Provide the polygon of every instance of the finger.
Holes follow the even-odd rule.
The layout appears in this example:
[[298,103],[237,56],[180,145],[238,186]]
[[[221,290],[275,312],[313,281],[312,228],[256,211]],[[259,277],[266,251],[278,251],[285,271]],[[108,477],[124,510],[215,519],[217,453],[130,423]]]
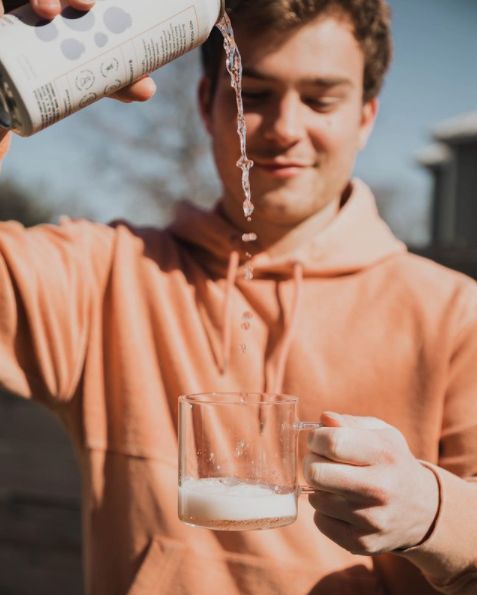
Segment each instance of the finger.
[[348,551],[352,551],[356,549],[356,543],[352,525],[344,521],[330,517],[317,511],[316,510],[314,517],[315,526],[327,537]]
[[361,530],[366,531],[375,530],[365,514],[368,508],[355,503],[352,503],[341,495],[323,491],[318,491],[309,495],[309,501],[312,507],[316,509],[321,514],[339,520],[346,522]]
[[[60,14],[63,8],[60,0],[30,0],[30,2],[34,11],[41,16],[47,19],[51,19]],[[95,4],[94,0],[90,1],[86,0],[69,0],[68,5],[75,9],[82,11],[86,11],[92,8]]]
[[4,129],[0,128],[0,161],[3,160],[9,149],[11,141],[11,136],[12,136],[10,132]]
[[387,460],[385,456],[389,447],[387,438],[382,434],[387,430],[370,430],[346,427],[323,427],[311,434],[308,443],[309,449],[314,453],[336,462],[346,463],[352,465],[359,465],[363,466],[368,465],[377,464]]
[[112,97],[126,103],[129,103],[135,101],[143,102],[148,100],[155,95],[157,88],[155,83],[150,77],[146,77],[122,89],[111,96]]
[[318,490],[332,493],[343,496],[349,501],[357,504],[376,505],[385,503],[387,495],[379,487],[373,472],[374,467],[360,467],[333,462],[313,454],[308,454],[304,460],[304,476],[309,485]]
[[39,15],[47,19],[52,19],[60,13],[62,8],[59,0],[30,0],[31,5],[34,11]]
[[87,11],[91,9],[95,4],[95,0],[68,0],[68,5],[80,11]]
[[331,427],[350,427],[368,429],[383,429],[391,426],[382,420],[381,419],[369,416],[356,416],[344,414],[339,414],[335,412],[331,412],[323,412],[321,416],[321,420],[324,425]]

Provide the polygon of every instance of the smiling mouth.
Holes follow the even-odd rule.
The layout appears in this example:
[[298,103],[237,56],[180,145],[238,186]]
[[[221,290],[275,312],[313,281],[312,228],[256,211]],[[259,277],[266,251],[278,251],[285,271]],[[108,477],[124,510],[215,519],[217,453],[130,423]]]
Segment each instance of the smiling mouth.
[[314,164],[295,161],[266,161],[254,160],[255,167],[264,171],[276,177],[287,178],[296,176],[311,168],[316,168],[318,164]]

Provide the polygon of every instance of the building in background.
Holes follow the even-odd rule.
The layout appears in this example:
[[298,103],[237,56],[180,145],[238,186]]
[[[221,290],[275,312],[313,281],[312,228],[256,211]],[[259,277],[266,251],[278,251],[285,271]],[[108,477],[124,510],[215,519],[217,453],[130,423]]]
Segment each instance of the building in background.
[[431,241],[429,246],[419,252],[445,265],[463,272],[477,279],[477,112],[470,112],[437,125],[433,132],[434,143],[423,150],[418,157],[418,162],[429,171],[433,179],[431,218]]

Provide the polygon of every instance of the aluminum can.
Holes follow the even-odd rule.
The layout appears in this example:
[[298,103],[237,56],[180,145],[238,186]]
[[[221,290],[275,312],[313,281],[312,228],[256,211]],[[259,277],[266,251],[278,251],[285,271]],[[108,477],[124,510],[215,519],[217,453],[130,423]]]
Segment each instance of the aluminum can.
[[198,46],[205,40],[224,12],[224,0],[98,0],[89,12],[81,12],[64,5],[62,13],[49,22],[35,14],[29,5],[23,6],[0,18],[0,126],[13,130],[22,136],[30,136],[94,102],[111,94]]

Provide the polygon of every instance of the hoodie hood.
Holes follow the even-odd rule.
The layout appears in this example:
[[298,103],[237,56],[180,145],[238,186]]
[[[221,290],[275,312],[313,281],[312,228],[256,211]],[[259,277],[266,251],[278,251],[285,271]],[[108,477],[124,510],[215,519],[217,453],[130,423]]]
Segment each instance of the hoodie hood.
[[[175,221],[168,230],[182,242],[192,247],[195,257],[209,274],[225,281],[219,326],[214,325],[215,314],[202,306],[198,306],[205,327],[208,331],[209,341],[220,371],[225,374],[229,364],[232,348],[233,306],[233,291],[238,278],[244,278],[253,271],[253,278],[270,276],[292,279],[294,290],[288,304],[281,303],[282,310],[288,312],[284,324],[281,337],[272,359],[267,364],[266,392],[281,393],[285,367],[299,321],[300,308],[304,285],[304,278],[338,276],[353,273],[374,265],[391,256],[406,251],[404,244],[397,240],[379,216],[373,195],[367,186],[358,180],[354,180],[349,198],[329,225],[314,232],[308,226],[305,232],[299,225],[287,235],[286,242],[278,242],[267,250],[256,252],[251,259],[247,259],[245,245],[241,239],[242,234],[223,217],[218,206],[210,213],[184,203],[179,209]],[[208,301],[203,295],[202,304]]]
[[[179,206],[176,219],[169,228],[172,234],[182,241],[195,246],[197,256],[211,273],[225,277],[230,270],[231,253],[237,253],[236,265],[239,273],[245,264],[253,269],[254,276],[264,276],[268,274],[292,276],[296,262],[301,264],[304,276],[336,276],[353,273],[372,266],[391,256],[406,251],[405,245],[396,238],[384,221],[380,218],[372,192],[362,181],[355,179],[352,183],[352,190],[350,196],[337,215],[327,227],[318,231],[311,239],[308,232],[304,242],[299,225],[291,232],[286,251],[280,249],[279,245],[257,253],[248,261],[245,256],[245,245],[242,241],[240,232],[223,217],[218,206],[211,213],[185,203]],[[252,251],[256,244],[251,244]]]

